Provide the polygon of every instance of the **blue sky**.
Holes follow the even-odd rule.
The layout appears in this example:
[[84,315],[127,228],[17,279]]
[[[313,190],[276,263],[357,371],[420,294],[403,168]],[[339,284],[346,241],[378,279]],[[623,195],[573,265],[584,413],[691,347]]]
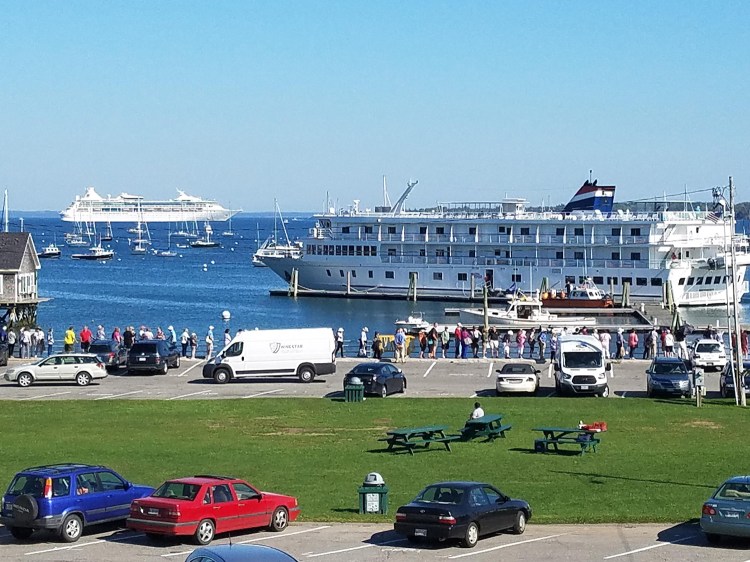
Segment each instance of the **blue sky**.
[[618,201],[727,184],[728,175],[734,176],[739,200],[750,200],[750,2],[650,2],[506,1],[473,2],[245,1],[17,1],[0,1],[0,187],[8,188],[12,208],[19,210],[61,209],[91,184],[102,194],[137,193],[151,198],[172,197],[178,188],[250,211],[272,210],[275,196],[284,211],[322,210],[327,192],[340,206],[359,198],[365,207],[381,203],[383,174],[394,202],[410,178],[420,180],[408,202],[412,206],[459,200],[497,200],[505,196],[524,196],[534,203],[565,203],[592,170],[601,183],[618,185]]

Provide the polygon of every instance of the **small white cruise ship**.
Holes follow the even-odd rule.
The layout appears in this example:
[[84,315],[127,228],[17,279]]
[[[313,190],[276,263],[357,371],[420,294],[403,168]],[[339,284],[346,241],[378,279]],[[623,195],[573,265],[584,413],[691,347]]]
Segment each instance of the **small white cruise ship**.
[[316,224],[302,240],[302,256],[268,256],[262,261],[288,283],[296,268],[298,287],[319,292],[359,292],[374,296],[406,295],[414,288],[421,297],[468,297],[486,284],[495,293],[515,288],[532,294],[546,277],[550,288],[581,284],[589,279],[616,298],[628,284],[631,300],[661,300],[669,280],[675,302],[680,305],[726,305],[732,282],[730,247],[735,246],[737,257],[735,276],[739,297],[749,291],[744,276],[750,260],[747,237],[733,234],[720,191],[715,189],[709,209],[698,209],[686,202],[631,203],[632,210],[613,210],[615,186],[602,186],[587,180],[562,211],[530,211],[525,199],[507,199],[497,202],[465,202],[441,204],[430,210],[406,211],[403,204],[416,183],[410,183],[396,204],[361,210],[358,200],[345,210],[331,209],[315,216]]
[[83,196],[77,196],[74,202],[60,213],[62,221],[82,223],[111,222],[131,222],[135,223],[145,221],[152,223],[207,221],[225,221],[241,211],[227,209],[217,202],[189,195],[179,189],[177,198],[168,200],[147,200],[142,196],[123,193],[115,197],[101,197],[93,187],[89,187]]

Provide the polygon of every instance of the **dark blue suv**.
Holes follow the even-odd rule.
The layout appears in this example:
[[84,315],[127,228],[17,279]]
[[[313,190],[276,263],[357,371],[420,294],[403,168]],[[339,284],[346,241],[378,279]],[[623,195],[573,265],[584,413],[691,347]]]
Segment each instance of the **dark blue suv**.
[[56,531],[65,542],[74,542],[79,539],[85,526],[128,518],[131,501],[150,495],[155,488],[131,483],[107,467],[73,463],[65,463],[28,468],[16,474],[3,498],[0,520],[16,539],[28,539],[35,529],[48,529]]

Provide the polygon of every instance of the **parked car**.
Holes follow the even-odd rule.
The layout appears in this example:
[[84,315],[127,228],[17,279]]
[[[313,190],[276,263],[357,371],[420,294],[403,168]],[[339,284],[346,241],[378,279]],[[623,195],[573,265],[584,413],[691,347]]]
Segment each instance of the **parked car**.
[[526,501],[510,498],[490,484],[474,482],[443,482],[430,485],[420,492],[412,502],[398,508],[394,528],[395,532],[405,536],[409,541],[459,539],[463,546],[470,548],[475,546],[480,536],[501,531],[509,530],[515,534],[522,534],[532,514],[531,508]]
[[36,529],[50,529],[57,532],[64,542],[76,542],[80,537],[84,528],[92,525],[128,518],[131,500],[149,495],[154,489],[150,487],[131,483],[110,468],[86,464],[64,463],[27,468],[15,475],[2,499],[2,508],[0,521],[16,539],[28,539]]
[[167,374],[169,367],[179,368],[180,364],[180,353],[176,346],[164,340],[158,340],[143,340],[135,342],[130,349],[127,355],[127,370],[128,374],[134,373]]
[[252,545],[231,544],[225,545],[198,548],[189,555],[185,562],[297,562],[297,560],[287,553],[273,547],[262,545]]
[[683,359],[676,357],[667,357],[659,356],[654,358],[648,370],[646,370],[647,380],[647,396],[652,397],[658,394],[669,395],[675,395],[689,397],[692,392],[692,379],[691,372],[688,368]]
[[106,378],[108,374],[102,361],[95,354],[69,353],[63,353],[40,359],[35,362],[12,367],[6,371],[4,376],[5,380],[16,383],[22,387],[27,387],[38,381],[50,382],[55,381],[75,381],[78,385],[83,386],[90,384],[92,380]]
[[105,366],[108,371],[112,372],[127,364],[127,359],[128,349],[113,340],[94,340],[89,347],[89,352],[97,355]]
[[713,544],[720,542],[721,536],[750,537],[750,476],[735,476],[725,481],[703,505],[700,521],[700,525],[708,541]]
[[[734,385],[733,365],[731,361],[725,365],[720,378],[720,392],[722,397],[727,398],[735,396]],[[744,361],[742,374],[744,383],[743,388],[746,395],[750,395],[750,361]]]
[[699,339],[689,349],[689,356],[693,366],[703,368],[704,370],[713,369],[719,370],[723,369],[727,362],[727,356],[723,343],[712,339]]
[[499,370],[497,370],[496,387],[496,392],[498,396],[504,393],[527,393],[536,394],[540,386],[540,371],[532,365],[528,363],[515,362],[506,364]]
[[350,384],[351,379],[357,377],[364,385],[364,390],[366,394],[375,394],[384,398],[389,394],[397,392],[402,393],[406,390],[407,385],[407,381],[402,371],[393,364],[380,362],[365,362],[357,365],[344,376],[343,385],[345,387]]
[[297,499],[289,496],[259,491],[243,480],[226,477],[201,475],[167,481],[148,497],[133,501],[127,523],[129,528],[145,532],[149,536],[192,536],[197,544],[204,545],[210,543],[215,534],[267,526],[271,531],[281,531],[300,514]]
[[611,364],[607,361],[605,352],[600,341],[595,337],[588,335],[574,335],[562,335],[558,339],[559,347],[557,357],[554,363],[556,392],[560,395],[594,395],[602,397],[609,397],[608,375],[611,371]]

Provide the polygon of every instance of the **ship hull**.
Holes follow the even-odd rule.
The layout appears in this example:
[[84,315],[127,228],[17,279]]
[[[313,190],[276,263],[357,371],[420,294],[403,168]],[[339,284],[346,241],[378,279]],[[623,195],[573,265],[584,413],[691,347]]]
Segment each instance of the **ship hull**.
[[144,209],[140,212],[136,208],[119,211],[108,211],[80,210],[73,212],[64,211],[61,215],[62,220],[66,222],[86,222],[135,223],[139,222],[158,223],[180,223],[186,221],[190,222],[197,221],[224,222],[236,215],[238,211],[210,209],[198,209],[194,210],[184,209],[176,209],[172,211],[161,211]]

